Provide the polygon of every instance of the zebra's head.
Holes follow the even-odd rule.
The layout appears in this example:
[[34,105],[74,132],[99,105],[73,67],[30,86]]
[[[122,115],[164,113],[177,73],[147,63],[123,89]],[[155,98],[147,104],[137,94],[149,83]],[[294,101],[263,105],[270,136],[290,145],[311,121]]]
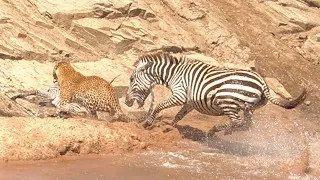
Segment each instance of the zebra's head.
[[153,86],[155,85],[155,81],[153,76],[149,74],[148,73],[148,69],[152,64],[152,62],[145,61],[141,61],[137,63],[135,71],[131,74],[130,81],[130,85],[126,95],[125,102],[126,105],[130,107],[133,105],[134,101],[136,101],[139,107],[139,108],[143,106],[146,99],[149,95]]

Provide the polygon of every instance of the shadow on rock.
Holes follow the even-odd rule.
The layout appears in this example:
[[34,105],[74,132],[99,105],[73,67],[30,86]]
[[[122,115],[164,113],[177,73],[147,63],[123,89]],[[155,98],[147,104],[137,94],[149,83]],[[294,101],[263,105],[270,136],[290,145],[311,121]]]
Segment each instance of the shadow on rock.
[[271,149],[262,148],[264,147],[254,146],[249,144],[245,142],[240,142],[225,140],[218,137],[217,136],[213,137],[208,137],[206,132],[203,131],[199,129],[186,125],[187,126],[176,125],[176,127],[182,136],[193,141],[196,141],[210,148],[219,150],[221,153],[234,155],[239,156],[249,156],[257,154],[267,154],[271,155],[275,153],[270,150]]

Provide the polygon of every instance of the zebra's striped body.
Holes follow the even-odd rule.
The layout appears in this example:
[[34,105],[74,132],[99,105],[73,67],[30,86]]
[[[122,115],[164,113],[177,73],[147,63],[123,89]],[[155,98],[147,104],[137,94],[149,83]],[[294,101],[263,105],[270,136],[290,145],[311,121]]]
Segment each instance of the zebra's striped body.
[[[201,113],[215,116],[226,115],[230,118],[231,122],[213,127],[209,132],[212,133],[222,130],[227,130],[226,133],[231,133],[231,129],[235,128],[239,128],[245,125],[250,125],[252,120],[252,114],[255,109],[264,106],[268,99],[273,103],[288,109],[295,107],[305,98],[305,91],[296,99],[292,101],[282,100],[272,97],[270,94],[268,86],[260,75],[253,71],[220,68],[202,62],[198,60],[190,59],[183,57],[177,58],[165,53],[157,53],[159,54],[144,55],[135,63],[136,69],[131,76],[129,89],[126,98],[126,104],[131,107],[135,99],[141,107],[153,86],[159,84],[166,86],[172,91],[172,96],[158,105],[143,126],[151,125],[157,113],[164,109],[179,105],[183,105],[182,109],[177,114],[173,122],[173,126],[187,114],[194,109]],[[242,109],[244,112],[244,120],[242,120],[238,114]]]

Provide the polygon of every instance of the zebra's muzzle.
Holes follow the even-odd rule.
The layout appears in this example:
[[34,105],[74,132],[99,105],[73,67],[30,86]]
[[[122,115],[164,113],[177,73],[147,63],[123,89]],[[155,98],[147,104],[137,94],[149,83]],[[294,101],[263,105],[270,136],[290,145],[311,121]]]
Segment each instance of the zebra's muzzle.
[[141,101],[137,100],[138,108],[140,108],[144,106],[144,101]]
[[129,107],[132,107],[134,102],[134,99],[130,99],[126,98],[125,100],[125,104]]

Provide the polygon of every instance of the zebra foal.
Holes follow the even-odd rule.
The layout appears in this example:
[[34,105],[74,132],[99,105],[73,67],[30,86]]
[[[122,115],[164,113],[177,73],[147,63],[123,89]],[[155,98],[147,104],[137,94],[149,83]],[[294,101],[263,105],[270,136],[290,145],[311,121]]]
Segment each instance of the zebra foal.
[[[40,106],[53,106],[59,108],[60,108],[60,87],[58,83],[59,82],[55,82],[46,90],[35,90],[19,94],[12,97],[11,96],[11,100],[15,100],[18,98],[24,98],[31,95],[38,96],[45,98],[47,98],[49,101],[39,103]],[[69,106],[65,106],[59,111],[66,112],[71,112],[88,114],[88,112],[85,108],[80,105],[76,103],[71,103],[67,105]]]
[[[305,89],[300,96],[295,99],[290,101],[276,98],[271,96],[267,84],[259,74],[253,71],[234,69],[228,69],[214,66],[207,64],[195,59],[189,59],[185,56],[178,58],[166,53],[156,53],[142,56],[134,63],[135,69],[130,78],[130,85],[126,97],[125,104],[131,108],[135,100],[141,108],[144,104],[144,102],[153,87],[158,84],[166,86],[173,92],[169,98],[158,104],[143,125],[144,127],[151,126],[157,114],[164,109],[176,106],[182,105],[182,107],[175,117],[172,123],[173,126],[187,114],[194,109],[201,113],[214,116],[218,116],[225,115],[229,117],[230,122],[214,126],[209,130],[209,135],[213,135],[217,131],[225,130],[225,134],[231,134],[233,130],[244,127],[249,127],[252,122],[252,115],[254,110],[265,105],[268,100],[272,103],[287,109],[294,108],[304,100],[306,96]],[[240,110],[244,112],[243,120],[239,115]]]
[[56,82],[50,86],[47,90],[35,90],[19,94],[12,97],[11,98],[12,100],[16,100],[18,98],[24,98],[28,96],[34,95],[35,96],[39,96],[45,98],[46,98],[50,101],[48,102],[40,102],[39,105],[42,106],[51,106],[59,107],[60,105],[60,91],[59,84]]

